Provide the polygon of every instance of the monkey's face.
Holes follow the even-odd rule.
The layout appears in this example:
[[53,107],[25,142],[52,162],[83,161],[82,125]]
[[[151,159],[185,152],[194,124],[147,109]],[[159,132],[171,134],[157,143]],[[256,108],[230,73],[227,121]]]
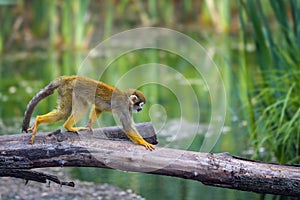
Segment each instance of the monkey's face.
[[140,112],[142,109],[143,104],[144,106],[144,102],[137,102],[139,103],[135,103],[133,106],[133,111],[136,112]]
[[139,112],[142,110],[142,106],[146,103],[141,100],[135,95],[131,95],[130,97],[130,101],[132,106],[132,111],[135,112]]

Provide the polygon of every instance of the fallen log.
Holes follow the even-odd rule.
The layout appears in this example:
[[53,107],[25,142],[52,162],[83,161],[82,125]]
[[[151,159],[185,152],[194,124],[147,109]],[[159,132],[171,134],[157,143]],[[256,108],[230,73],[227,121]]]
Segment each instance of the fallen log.
[[[226,153],[215,154],[209,153],[202,153],[157,147],[155,151],[148,151],[143,147],[119,138],[117,142],[110,139],[103,139],[103,136],[99,136],[96,130],[92,136],[89,132],[78,135],[74,133],[57,131],[52,133],[38,133],[34,145],[27,144],[31,135],[23,134],[0,136],[0,167],[1,171],[0,176],[7,170],[28,170],[36,168],[51,167],[92,167],[107,168],[139,172],[162,175],[172,176],[199,181],[207,185],[229,188],[267,194],[273,194],[300,197],[300,166],[295,166],[281,165],[265,163],[234,157]],[[157,143],[155,135],[151,123],[140,126],[138,123],[137,127],[144,137],[146,131],[152,140],[152,143]],[[115,127],[108,130],[115,129],[121,131]],[[102,130],[99,132],[106,132]]]

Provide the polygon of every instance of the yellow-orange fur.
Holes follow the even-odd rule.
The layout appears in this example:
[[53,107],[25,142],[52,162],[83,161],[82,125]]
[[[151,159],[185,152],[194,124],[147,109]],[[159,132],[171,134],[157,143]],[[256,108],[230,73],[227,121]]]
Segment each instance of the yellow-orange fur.
[[[78,133],[79,130],[86,129],[91,129],[92,124],[95,122],[102,112],[114,112],[120,119],[125,133],[134,143],[142,145],[151,150],[155,149],[153,145],[145,141],[140,135],[133,124],[132,117],[132,110],[134,106],[140,102],[145,103],[146,99],[142,92],[138,90],[130,89],[124,92],[122,92],[116,88],[107,84],[84,77],[78,76],[63,76],[56,79],[34,96],[28,105],[25,114],[23,124],[23,131],[27,132],[31,115],[36,104],[42,99],[52,94],[56,88],[58,92],[58,108],[44,115],[37,116],[34,126],[29,130],[33,131],[30,143],[33,144],[34,140],[39,124],[46,123],[53,123],[57,121],[67,119],[63,126],[69,131]],[[89,104],[93,104],[92,108],[89,115],[89,122],[87,127],[74,127],[74,125],[86,112]]]

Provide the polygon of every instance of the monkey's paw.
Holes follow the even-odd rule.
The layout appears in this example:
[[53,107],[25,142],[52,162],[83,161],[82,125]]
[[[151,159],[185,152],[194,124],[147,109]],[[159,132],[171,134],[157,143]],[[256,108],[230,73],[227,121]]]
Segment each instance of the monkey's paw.
[[35,128],[35,125],[31,126],[33,127],[27,129],[27,132],[24,133],[33,132]]
[[34,137],[31,137],[30,142],[29,140],[29,144],[33,145],[34,141]]
[[93,136],[94,133],[92,127],[89,125],[88,124],[85,128],[85,129],[90,131]]
[[79,133],[79,131],[84,130],[91,130],[87,127],[71,127],[67,129],[68,131],[77,133],[78,135]]
[[155,150],[155,146],[149,143],[144,143],[146,144],[142,144],[146,149],[151,151]]

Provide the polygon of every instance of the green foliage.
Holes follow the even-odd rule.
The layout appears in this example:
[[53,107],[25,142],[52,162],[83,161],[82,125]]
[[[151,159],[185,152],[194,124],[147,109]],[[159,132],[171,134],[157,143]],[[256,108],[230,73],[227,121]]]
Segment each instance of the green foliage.
[[[247,59],[246,53],[241,54],[242,66],[240,70],[240,90],[244,91],[241,95],[241,100],[246,106],[246,110],[245,115],[251,116],[247,118],[249,128],[251,135],[251,143],[255,150],[254,157],[268,161],[276,159],[278,163],[299,163],[300,159],[300,60],[299,56],[300,50],[300,20],[299,16],[300,10],[300,0],[285,1],[281,0],[272,0],[262,5],[262,1],[256,0],[240,0],[240,20],[243,32],[243,42],[245,47],[250,43],[254,43],[255,47],[255,53],[258,65],[256,69],[251,70],[252,74],[248,72]],[[252,25],[247,27],[248,22]],[[268,14],[267,8],[270,9]],[[247,34],[251,31],[251,34]]]

